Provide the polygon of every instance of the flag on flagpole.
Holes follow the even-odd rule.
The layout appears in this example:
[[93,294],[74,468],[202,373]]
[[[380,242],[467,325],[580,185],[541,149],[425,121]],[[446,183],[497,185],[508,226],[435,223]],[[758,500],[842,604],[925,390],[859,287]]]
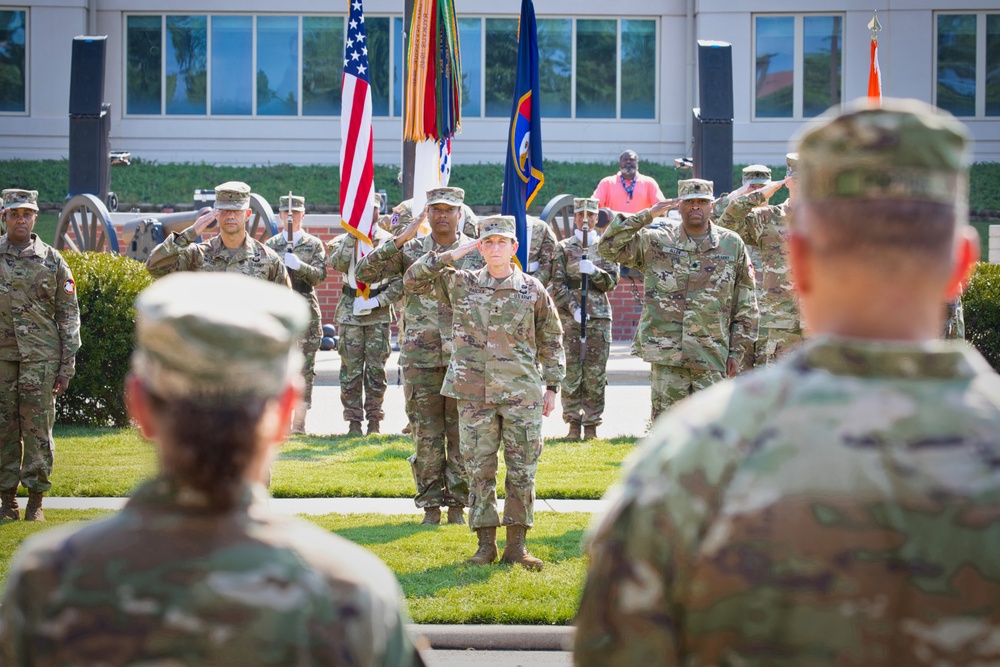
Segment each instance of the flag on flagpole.
[[342,84],[341,144],[340,161],[340,208],[343,228],[357,238],[356,251],[348,275],[349,284],[368,298],[368,285],[357,282],[354,275],[354,263],[373,249],[372,238],[374,231],[373,209],[374,205],[372,107],[366,37],[362,1],[350,0]]
[[878,60],[878,45],[877,32],[882,29],[878,21],[877,11],[867,26],[871,31],[870,60],[870,66],[868,86],[868,96],[869,102],[881,106],[882,88],[881,72]]
[[522,269],[526,268],[529,242],[526,214],[528,207],[544,184],[539,87],[537,33],[532,0],[522,0],[519,24],[517,70],[508,139],[501,210],[502,214],[514,216],[518,242],[516,260]]

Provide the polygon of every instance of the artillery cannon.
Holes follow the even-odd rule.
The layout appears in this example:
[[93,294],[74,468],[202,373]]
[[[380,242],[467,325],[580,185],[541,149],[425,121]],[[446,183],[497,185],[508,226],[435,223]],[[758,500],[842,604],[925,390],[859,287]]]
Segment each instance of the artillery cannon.
[[[183,231],[193,223],[204,209],[174,213],[154,215],[143,215],[137,212],[125,213],[111,213],[97,196],[90,194],[80,194],[71,198],[62,209],[56,228],[55,247],[60,250],[107,252],[115,254],[125,254],[139,261],[145,261],[152,249],[170,233]],[[247,231],[262,243],[279,232],[271,207],[263,197],[251,192],[250,199],[251,215],[247,223]],[[205,200],[214,202],[214,194]]]

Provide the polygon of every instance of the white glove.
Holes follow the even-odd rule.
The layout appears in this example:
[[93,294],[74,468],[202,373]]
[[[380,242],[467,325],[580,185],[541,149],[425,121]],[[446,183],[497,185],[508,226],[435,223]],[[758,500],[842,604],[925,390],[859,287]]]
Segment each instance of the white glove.
[[580,308],[576,308],[573,315],[573,319],[578,323],[582,323],[582,313]]
[[300,259],[292,252],[286,252],[284,256],[284,263],[286,267],[292,270],[297,270],[301,267],[302,263]]
[[359,316],[366,315],[372,312],[372,310],[381,306],[377,297],[371,298],[356,297],[353,304],[353,312],[355,316]]
[[596,268],[593,262],[588,259],[581,259],[579,263],[579,269],[581,274],[591,275],[596,272]]
[[540,263],[536,261],[532,262],[528,262],[527,269],[528,273],[534,273],[539,269]]

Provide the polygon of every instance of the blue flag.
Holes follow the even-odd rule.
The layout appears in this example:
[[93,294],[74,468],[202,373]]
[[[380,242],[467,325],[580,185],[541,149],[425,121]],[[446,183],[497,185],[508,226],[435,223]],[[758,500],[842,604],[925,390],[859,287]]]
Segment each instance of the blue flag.
[[514,216],[519,247],[515,256],[522,270],[527,268],[528,240],[526,210],[544,183],[538,70],[538,49],[535,17],[532,0],[522,0],[519,27],[519,37],[517,71],[510,123],[501,208],[501,214]]

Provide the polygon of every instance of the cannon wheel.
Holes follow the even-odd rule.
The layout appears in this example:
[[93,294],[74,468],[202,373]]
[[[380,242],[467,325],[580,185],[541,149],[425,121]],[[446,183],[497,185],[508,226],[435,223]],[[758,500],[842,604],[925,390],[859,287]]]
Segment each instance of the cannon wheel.
[[119,255],[118,238],[105,205],[99,198],[91,194],[80,194],[71,198],[62,209],[56,228],[55,245],[56,250],[67,250],[79,252],[108,252]]
[[262,243],[266,241],[277,234],[279,230],[274,218],[274,214],[270,205],[263,197],[255,193],[251,193],[250,198],[250,208],[252,213],[247,223],[247,230],[250,235]]
[[571,236],[575,228],[573,195],[567,194],[561,194],[556,196],[547,203],[542,212],[541,218],[553,228],[558,240]]

